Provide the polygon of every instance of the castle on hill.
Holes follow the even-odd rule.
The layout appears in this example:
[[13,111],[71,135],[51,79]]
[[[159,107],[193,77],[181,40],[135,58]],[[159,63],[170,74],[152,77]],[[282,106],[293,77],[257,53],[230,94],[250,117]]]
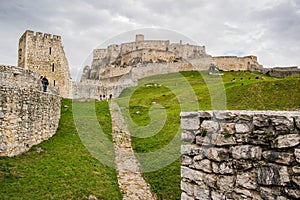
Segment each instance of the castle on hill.
[[219,70],[228,71],[236,71],[243,70],[258,71],[272,76],[283,77],[299,73],[300,71],[297,67],[284,68],[275,68],[267,69],[257,62],[257,57],[252,55],[243,57],[231,56],[212,56],[207,54],[204,46],[185,44],[180,41],[177,43],[172,43],[168,40],[145,40],[144,35],[140,34],[136,35],[135,41],[118,44],[112,44],[104,49],[95,49],[93,52],[93,59],[90,66],[85,66],[83,70],[80,82],[72,82],[68,62],[65,54],[60,36],[26,30],[19,40],[18,57],[18,66],[27,70],[31,70],[41,76],[46,76],[50,82],[50,86],[58,89],[60,97],[77,98],[92,98],[99,99],[100,95],[107,97],[118,97],[125,88],[131,87],[137,85],[137,80],[148,76],[178,72],[183,71],[195,71],[208,70],[211,65],[217,66]]
[[[214,57],[206,53],[205,46],[192,45],[188,44],[183,44],[181,40],[179,43],[172,43],[168,40],[145,40],[143,34],[138,34],[133,42],[118,44],[113,44],[104,49],[95,49],[93,52],[93,59],[91,65],[84,68],[82,73],[81,82],[73,85],[74,90],[73,94],[75,98],[92,97],[96,97],[102,95],[117,97],[124,88],[137,85],[137,80],[144,77],[160,74],[164,74],[183,71],[191,71],[208,70],[211,64],[217,65],[220,70],[228,71],[233,70],[243,70],[260,69],[263,67],[257,61],[257,56],[251,56],[240,57],[232,56],[222,56]],[[87,84],[91,90],[86,90]]]

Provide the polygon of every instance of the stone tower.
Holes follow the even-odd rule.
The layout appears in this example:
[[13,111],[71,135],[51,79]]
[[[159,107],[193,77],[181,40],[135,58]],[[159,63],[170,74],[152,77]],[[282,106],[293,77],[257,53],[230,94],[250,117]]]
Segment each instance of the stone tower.
[[68,63],[62,44],[60,36],[48,34],[47,33],[43,34],[40,32],[35,33],[30,30],[26,30],[19,40],[18,57],[18,66],[23,68],[28,69],[42,76],[46,76],[49,81],[49,85],[55,86],[59,88],[59,93],[61,97],[70,97],[71,79]]

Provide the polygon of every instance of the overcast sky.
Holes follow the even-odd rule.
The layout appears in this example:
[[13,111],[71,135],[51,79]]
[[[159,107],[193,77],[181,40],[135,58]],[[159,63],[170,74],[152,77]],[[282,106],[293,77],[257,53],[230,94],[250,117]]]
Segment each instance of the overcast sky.
[[[19,37],[28,29],[45,33],[61,35],[64,47],[73,78],[76,79],[77,72],[81,70],[86,59],[90,54],[92,50],[106,41],[115,38],[119,35],[119,40],[123,34],[130,37],[132,42],[135,38],[135,33],[141,33],[145,35],[145,39],[154,39],[148,28],[163,29],[162,39],[167,39],[170,32],[170,39],[182,37],[183,42],[193,41],[193,43],[206,46],[207,53],[214,56],[221,55],[235,55],[239,56],[256,55],[260,63],[267,67],[300,65],[300,0],[165,0],[92,0],[88,1],[78,0],[41,0],[37,1],[25,0],[0,0],[0,64],[17,65],[17,53]],[[178,33],[179,37],[172,36],[173,33]]]

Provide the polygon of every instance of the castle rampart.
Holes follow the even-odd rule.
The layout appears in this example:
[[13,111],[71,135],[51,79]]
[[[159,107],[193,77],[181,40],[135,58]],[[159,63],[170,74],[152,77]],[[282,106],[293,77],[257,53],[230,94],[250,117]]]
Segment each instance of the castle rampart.
[[44,34],[40,32],[35,33],[31,30],[27,30],[21,37],[19,41],[18,58],[18,66],[35,72],[41,76],[46,76],[50,83],[50,85],[59,87],[59,92],[62,97],[69,97],[70,86],[71,80],[68,63],[61,41],[61,37],[56,35],[52,35],[47,33]]
[[50,85],[47,92],[42,91],[40,76],[31,71],[16,67],[8,66],[0,66],[0,91],[1,95],[0,100],[0,156],[14,156],[29,150],[34,145],[48,139],[56,133],[56,131],[60,117],[60,98],[58,95],[58,89]]
[[281,199],[283,200],[300,198],[300,172],[299,168],[300,160],[300,112],[278,111],[198,111],[200,112],[181,113],[182,140],[191,144],[181,145],[181,178],[182,200],[203,199]]

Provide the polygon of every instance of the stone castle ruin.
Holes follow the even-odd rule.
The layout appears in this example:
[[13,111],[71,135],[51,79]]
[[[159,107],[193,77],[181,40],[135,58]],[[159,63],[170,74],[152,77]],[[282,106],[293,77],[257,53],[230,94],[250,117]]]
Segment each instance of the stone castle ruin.
[[182,44],[182,40],[178,43],[172,43],[168,40],[145,40],[143,34],[138,34],[133,42],[109,45],[106,49],[95,49],[93,52],[93,60],[90,66],[84,68],[80,83],[73,83],[73,98],[97,98],[101,95],[117,97],[121,92],[125,88],[137,85],[137,80],[141,78],[154,75],[185,71],[191,71],[208,70],[211,64],[218,66],[222,70],[226,71],[235,70],[241,70],[262,69],[262,65],[259,64],[256,56],[247,56],[243,57],[229,56],[222,56],[214,57],[206,53],[205,46],[192,45],[188,44]]
[[18,59],[18,67],[30,70],[42,76],[46,76],[51,86],[55,86],[59,89],[59,93],[61,97],[70,97],[71,78],[68,63],[63,47],[61,40],[61,36],[53,35],[45,33],[37,32],[34,35],[34,32],[30,30],[26,30],[19,40]]

